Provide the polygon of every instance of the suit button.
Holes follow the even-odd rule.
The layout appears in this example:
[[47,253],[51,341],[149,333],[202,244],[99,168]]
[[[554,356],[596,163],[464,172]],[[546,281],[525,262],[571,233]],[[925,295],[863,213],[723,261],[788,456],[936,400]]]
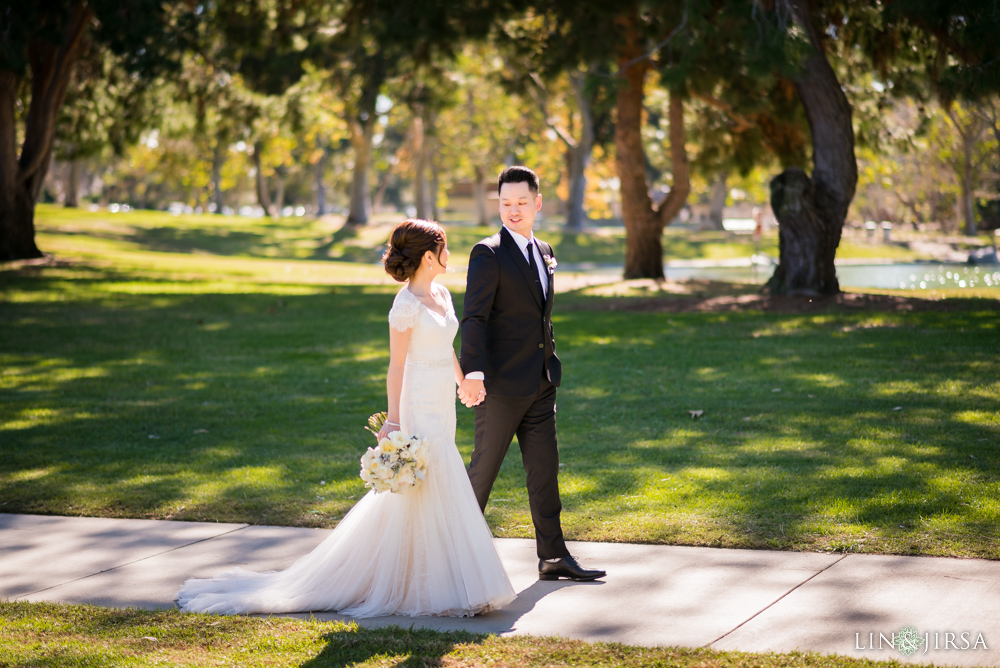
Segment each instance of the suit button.
[[538,346],[540,349],[545,347],[543,343],[539,343]]

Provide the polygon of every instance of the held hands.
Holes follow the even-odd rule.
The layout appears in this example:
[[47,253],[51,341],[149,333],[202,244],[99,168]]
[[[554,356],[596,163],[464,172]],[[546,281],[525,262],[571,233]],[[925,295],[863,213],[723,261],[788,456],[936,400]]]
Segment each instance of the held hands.
[[467,379],[463,379],[460,384],[457,391],[459,398],[466,407],[473,407],[478,405],[485,399],[486,393],[483,380]]

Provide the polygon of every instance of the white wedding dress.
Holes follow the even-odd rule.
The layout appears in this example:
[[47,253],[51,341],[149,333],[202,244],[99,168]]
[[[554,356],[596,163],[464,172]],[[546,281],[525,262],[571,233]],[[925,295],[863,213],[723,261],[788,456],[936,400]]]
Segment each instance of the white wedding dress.
[[402,494],[369,491],[319,546],[283,571],[259,573],[237,568],[208,579],[189,579],[175,597],[182,610],[228,614],[333,611],[358,618],[391,615],[424,616],[469,616],[507,605],[516,597],[475,497],[455,441],[456,417],[452,343],[459,327],[449,293],[446,316],[431,311],[404,287],[397,295],[389,315],[390,325],[400,331],[412,327],[404,374],[400,408],[401,431],[428,439],[431,455],[427,476],[419,487]]

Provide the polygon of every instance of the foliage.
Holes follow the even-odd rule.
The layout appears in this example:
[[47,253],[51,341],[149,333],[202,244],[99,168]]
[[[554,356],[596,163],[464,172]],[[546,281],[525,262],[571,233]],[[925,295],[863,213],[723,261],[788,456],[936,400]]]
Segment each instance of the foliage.
[[[961,194],[961,180],[963,172],[962,137],[947,114],[936,101],[921,107],[911,100],[903,99],[889,102],[883,111],[886,129],[878,147],[863,147],[859,153],[859,194],[855,204],[857,218],[939,226],[944,231],[956,231],[955,216],[956,203]],[[1000,178],[997,139],[987,132],[971,104],[955,101],[952,105],[952,116],[974,140],[972,183],[977,200],[985,201],[990,189]]]

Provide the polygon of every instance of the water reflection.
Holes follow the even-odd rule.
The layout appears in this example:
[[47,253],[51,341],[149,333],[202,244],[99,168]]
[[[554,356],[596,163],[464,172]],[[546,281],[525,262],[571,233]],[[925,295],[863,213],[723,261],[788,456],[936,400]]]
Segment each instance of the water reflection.
[[[898,264],[844,265],[837,266],[837,275],[842,286],[907,289],[922,289],[1000,287],[1000,267],[994,266],[984,267],[961,264],[913,263]],[[773,274],[773,267],[685,267],[667,266],[666,273],[670,280],[699,279],[763,283]]]

